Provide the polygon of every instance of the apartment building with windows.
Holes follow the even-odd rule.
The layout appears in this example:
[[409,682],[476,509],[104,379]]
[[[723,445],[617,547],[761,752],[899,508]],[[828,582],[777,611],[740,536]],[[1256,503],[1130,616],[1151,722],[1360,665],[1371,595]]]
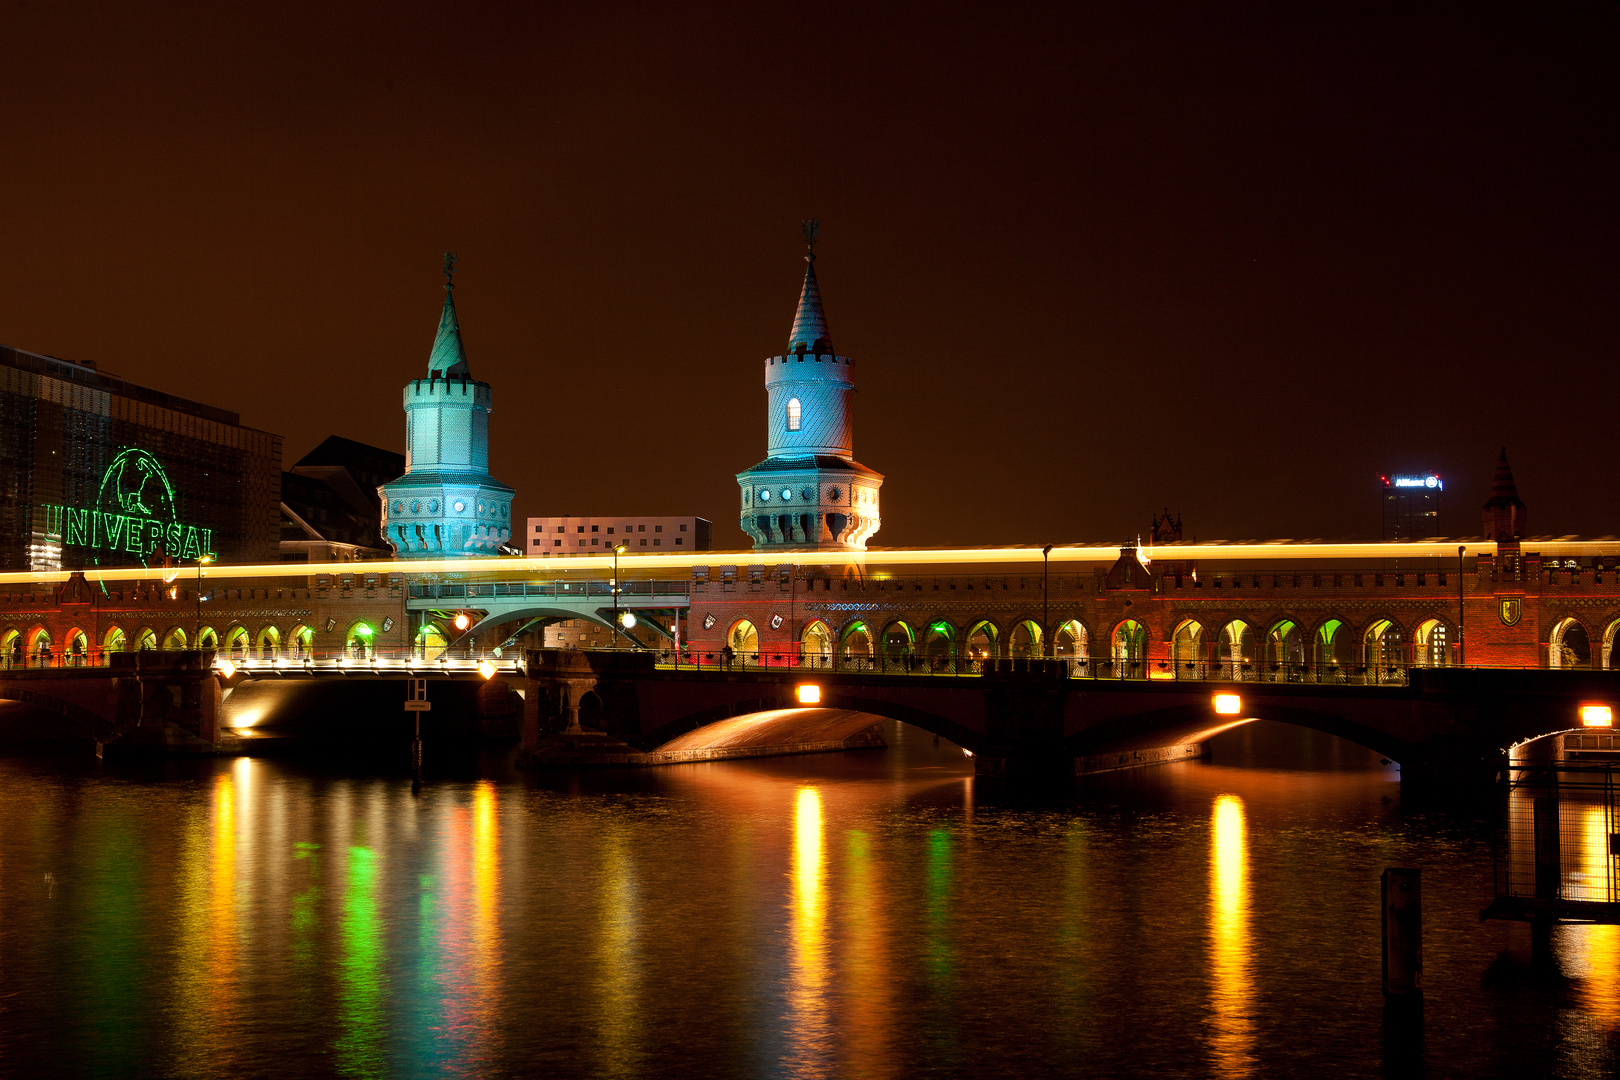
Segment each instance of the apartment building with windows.
[[712,550],[712,523],[700,517],[563,516],[559,517],[530,517],[526,521],[524,553],[532,557],[601,554],[620,544],[638,553],[648,553],[655,550],[700,551]]

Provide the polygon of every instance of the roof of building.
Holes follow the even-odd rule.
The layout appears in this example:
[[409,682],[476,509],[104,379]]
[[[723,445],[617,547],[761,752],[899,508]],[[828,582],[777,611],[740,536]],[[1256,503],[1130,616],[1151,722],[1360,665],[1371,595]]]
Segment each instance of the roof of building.
[[806,270],[787,351],[791,353],[802,351],[816,355],[831,355],[834,351],[826,319],[822,300],[814,268],[815,255],[813,251],[806,256]]
[[429,374],[466,378],[471,376],[460,333],[453,297],[453,283],[447,282],[444,306],[429,361]]
[[1524,504],[1518,495],[1504,446],[1500,454],[1489,498],[1484,505],[1485,509],[1500,507],[1514,507],[1523,508]]

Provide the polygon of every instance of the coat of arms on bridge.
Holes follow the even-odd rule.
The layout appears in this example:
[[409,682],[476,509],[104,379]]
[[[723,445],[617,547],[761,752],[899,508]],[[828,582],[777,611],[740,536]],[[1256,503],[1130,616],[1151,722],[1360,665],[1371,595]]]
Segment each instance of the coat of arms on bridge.
[[1517,625],[1521,616],[1521,598],[1512,597],[1510,598],[1500,598],[1499,603],[1499,618],[1502,624],[1509,626]]

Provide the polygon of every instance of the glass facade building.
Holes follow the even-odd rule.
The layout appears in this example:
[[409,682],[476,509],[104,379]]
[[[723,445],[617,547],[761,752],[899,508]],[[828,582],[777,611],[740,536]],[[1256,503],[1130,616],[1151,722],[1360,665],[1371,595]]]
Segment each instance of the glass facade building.
[[262,562],[275,560],[280,520],[281,437],[241,425],[236,413],[124,382],[94,366],[0,346],[0,565],[6,572],[139,565],[165,553],[188,561],[206,553],[226,562]]

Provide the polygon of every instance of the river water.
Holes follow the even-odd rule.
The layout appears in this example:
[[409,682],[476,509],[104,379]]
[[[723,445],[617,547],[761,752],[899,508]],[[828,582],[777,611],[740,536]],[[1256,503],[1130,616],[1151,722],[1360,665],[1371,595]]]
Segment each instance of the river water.
[[[976,787],[961,751],[910,728],[889,725],[890,750],[544,779],[513,773],[497,759],[459,763],[412,795],[408,779],[264,758],[97,768],[15,760],[0,763],[0,1067],[6,1075],[235,1077],[266,1075],[349,1076],[1025,1077],[1061,1073],[1101,1076],[1601,1076],[1614,1072],[1620,1025],[1620,927],[1561,928],[1554,933],[1563,980],[1530,977],[1524,928],[1477,920],[1491,893],[1490,827],[1469,817],[1402,812],[1397,773],[1357,747],[1306,732],[1257,724],[1219,737],[1213,758],[1093,778],[1073,800],[1048,806],[996,802]],[[1389,865],[1424,869],[1426,998],[1420,1031],[1386,1026],[1380,993],[1379,871]]]

